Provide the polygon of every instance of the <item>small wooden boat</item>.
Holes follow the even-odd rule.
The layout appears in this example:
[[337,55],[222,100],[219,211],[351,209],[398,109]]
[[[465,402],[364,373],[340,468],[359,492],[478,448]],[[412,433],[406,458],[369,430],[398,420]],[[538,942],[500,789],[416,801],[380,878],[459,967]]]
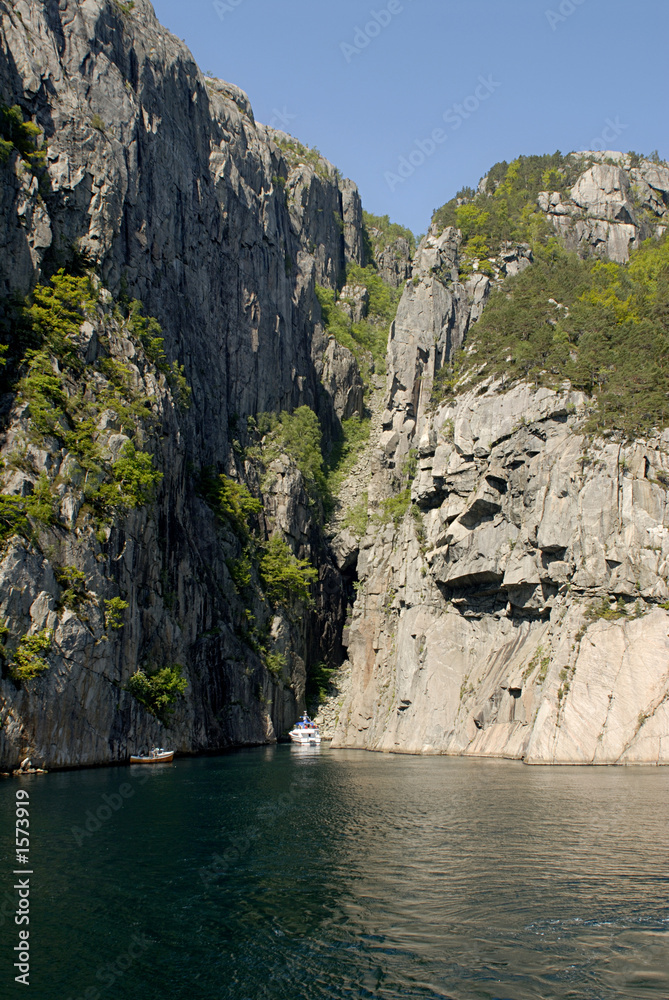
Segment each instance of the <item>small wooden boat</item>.
[[161,748],[156,747],[151,749],[147,755],[130,755],[130,764],[149,764],[166,763],[172,761],[174,756],[174,752]]

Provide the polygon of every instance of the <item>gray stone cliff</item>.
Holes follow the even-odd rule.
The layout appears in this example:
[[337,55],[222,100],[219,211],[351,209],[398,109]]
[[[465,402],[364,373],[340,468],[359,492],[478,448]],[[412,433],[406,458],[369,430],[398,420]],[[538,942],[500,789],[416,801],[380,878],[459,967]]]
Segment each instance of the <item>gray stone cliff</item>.
[[[260,600],[252,611],[288,664],[277,679],[242,638],[247,609],[234,588],[226,561],[239,555],[235,535],[219,526],[195,487],[197,470],[211,466],[240,480],[256,481],[232,443],[245,435],[246,416],[309,405],[317,411],[327,435],[362,404],[361,382],[353,357],[323,333],[313,286],[342,284],[347,260],[361,260],[361,207],[357,189],[322,158],[296,155],[288,137],[255,122],[248,100],[237,87],[203,77],[185,46],[160,26],[147,0],[128,8],[111,0],[1,3],[0,84],[5,105],[15,104],[42,129],[47,172],[40,181],[16,154],[2,168],[0,282],[3,294],[27,294],[37,281],[80,259],[96,269],[110,296],[136,298],[162,325],[167,357],[183,362],[193,401],[187,413],[179,412],[164,384],[146,375],[122,329],[111,333],[112,353],[128,362],[138,385],[152,398],[157,427],[147,440],[163,478],[155,505],[116,520],[106,540],[98,539],[74,489],[63,488],[59,523],[37,545],[15,536],[0,556],[0,614],[14,642],[27,631],[53,630],[49,672],[21,685],[4,673],[0,686],[0,768],[12,767],[26,755],[50,767],[114,761],[155,740],[189,751],[273,739],[291,725],[304,703],[306,661],[339,656],[341,582],[322,545],[300,475],[287,459],[264,498],[266,531],[280,527],[296,555],[311,558],[319,568],[315,613],[291,620]],[[189,684],[168,733],[124,688],[138,666],[182,663]],[[41,472],[55,484],[70,458],[30,446],[20,469],[7,462],[3,491],[17,496],[31,492]],[[88,598],[85,615],[62,608],[57,566],[74,566],[85,573]],[[27,413],[14,405],[5,415],[0,446],[6,459],[25,438]],[[101,601],[118,595],[129,603],[123,630],[104,630]],[[102,312],[91,324],[89,362],[95,360],[95,336],[108,321]],[[100,426],[98,438],[109,454],[110,434]]]
[[[589,400],[565,386],[562,392],[519,385],[509,391],[491,381],[435,409],[429,406],[434,374],[464,341],[471,324],[479,318],[495,279],[476,273],[463,284],[458,280],[459,231],[432,229],[419,248],[389,338],[385,407],[378,420],[375,481],[369,492],[369,527],[358,543],[358,597],[347,624],[348,661],[335,681],[321,716],[336,745],[398,752],[463,754],[519,758],[531,763],[669,763],[669,432],[633,443],[587,437],[582,430]],[[623,261],[639,240],[661,230],[669,199],[668,169],[645,161],[633,168],[617,153],[618,167],[607,163],[585,166],[567,205],[580,206],[582,217],[576,222],[546,193],[538,202],[570,246]],[[409,475],[413,511],[400,518],[378,518],[379,504],[396,490],[413,453],[417,467]],[[498,278],[530,264],[529,248],[508,246],[492,264]]]
[[574,249],[583,248],[600,256],[619,262],[627,262],[631,251],[637,248],[644,239],[662,234],[666,229],[669,204],[669,168],[646,160],[634,165],[630,155],[610,152],[571,154],[583,159],[586,167],[564,202],[558,192],[541,192],[538,206],[544,211],[569,248]]

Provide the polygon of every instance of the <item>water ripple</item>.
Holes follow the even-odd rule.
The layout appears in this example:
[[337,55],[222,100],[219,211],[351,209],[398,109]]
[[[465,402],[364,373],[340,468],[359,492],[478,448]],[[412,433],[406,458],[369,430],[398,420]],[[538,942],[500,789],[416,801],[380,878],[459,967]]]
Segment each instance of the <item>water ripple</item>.
[[[71,831],[128,777],[126,772],[101,771],[49,776],[36,794],[35,856],[41,859],[35,887],[33,922],[40,945],[32,969],[40,1000],[78,1000],[99,988],[102,1000],[331,1000],[664,1000],[669,996],[669,875],[669,771],[645,769],[530,769],[511,763],[326,751],[301,756],[279,747],[179,763],[150,777],[98,830],[78,844]],[[147,947],[104,991],[99,975],[125,955],[134,934],[145,935]]]

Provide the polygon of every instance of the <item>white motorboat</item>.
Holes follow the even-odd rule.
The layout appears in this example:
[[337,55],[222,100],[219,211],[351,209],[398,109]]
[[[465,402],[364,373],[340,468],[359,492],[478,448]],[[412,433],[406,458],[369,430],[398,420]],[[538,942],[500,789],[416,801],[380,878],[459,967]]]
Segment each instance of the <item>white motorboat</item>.
[[318,731],[316,724],[310,720],[306,713],[302,717],[296,724],[289,734],[292,742],[302,745],[317,745],[321,743],[321,737]]
[[150,764],[167,763],[173,760],[174,755],[174,751],[170,751],[163,748],[153,747],[147,755],[130,755],[130,764]]

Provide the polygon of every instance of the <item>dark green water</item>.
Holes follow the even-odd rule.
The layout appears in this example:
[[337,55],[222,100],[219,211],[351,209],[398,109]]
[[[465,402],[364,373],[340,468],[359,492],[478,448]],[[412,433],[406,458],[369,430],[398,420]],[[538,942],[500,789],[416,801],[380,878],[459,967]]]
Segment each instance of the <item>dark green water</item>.
[[[0,931],[0,995],[56,1000],[297,1000],[319,998],[471,998],[583,1000],[669,997],[669,771],[660,769],[529,768],[505,762],[391,756],[282,746],[176,763],[158,768],[109,769],[57,774],[0,783],[2,893],[12,894],[14,796],[18,786],[29,789],[32,837],[31,980],[29,991],[14,983],[11,953],[18,929],[6,918]],[[100,811],[99,828],[85,837],[85,823]],[[118,789],[126,782],[133,794],[123,800]]]

